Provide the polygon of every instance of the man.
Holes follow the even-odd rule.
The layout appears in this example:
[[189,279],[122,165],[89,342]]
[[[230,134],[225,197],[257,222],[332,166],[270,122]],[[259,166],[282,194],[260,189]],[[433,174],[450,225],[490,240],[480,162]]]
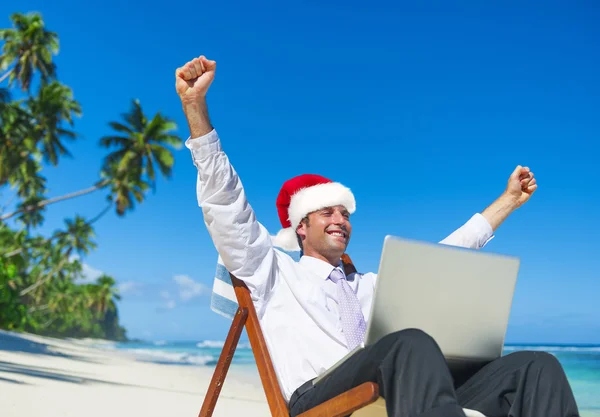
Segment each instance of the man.
[[[422,331],[412,329],[393,333],[355,354],[319,384],[313,385],[310,381],[334,364],[362,340],[370,309],[376,277],[374,273],[345,275],[340,265],[352,233],[350,217],[357,207],[352,192],[343,185],[317,175],[301,175],[284,183],[276,202],[283,229],[272,239],[249,205],[241,182],[222,149],[220,140],[209,119],[205,96],[216,72],[216,63],[202,56],[192,60],[176,71],[176,89],[189,125],[191,136],[186,142],[197,170],[197,197],[209,232],[226,268],[249,287],[283,394],[293,417],[365,381],[378,382],[389,416],[451,417],[464,415],[463,408],[478,410],[487,416],[569,417],[578,415],[576,403],[562,368],[553,356],[540,352],[518,352],[497,359],[464,381],[455,381],[436,342]],[[441,243],[479,249],[486,244],[500,224],[516,209],[525,203],[537,188],[533,173],[527,168],[518,166],[510,176],[506,191],[481,214],[476,214]],[[303,255],[298,263],[274,246],[286,249],[302,248]]]

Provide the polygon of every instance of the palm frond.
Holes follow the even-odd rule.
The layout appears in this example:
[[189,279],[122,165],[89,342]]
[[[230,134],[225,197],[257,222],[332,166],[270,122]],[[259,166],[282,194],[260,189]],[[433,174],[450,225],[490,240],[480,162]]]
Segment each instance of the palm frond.
[[114,130],[120,133],[122,133],[133,134],[134,132],[127,126],[121,123],[117,122],[109,122],[109,126]]
[[76,140],[80,135],[72,131],[61,128],[59,128],[58,127],[57,132],[60,136],[65,138],[69,140]]
[[133,127],[136,132],[143,132],[145,127],[147,123],[147,120],[142,110],[139,100],[136,99],[132,101],[132,106],[130,112],[122,115],[123,118]]
[[177,150],[182,149],[184,142],[179,136],[173,135],[169,135],[165,134],[160,136],[159,136],[154,140],[158,143],[171,145],[170,146]]
[[146,162],[145,167],[148,178],[150,179],[153,186],[153,191],[155,188],[155,173],[153,160],[154,160],[152,153],[148,153],[146,157]]
[[168,150],[157,144],[151,144],[151,151],[153,155],[162,174],[168,178],[171,174],[175,159],[172,153]]
[[138,190],[133,189],[135,190],[131,191],[135,198],[138,203],[141,203],[144,199],[144,194]]
[[160,114],[156,114],[150,122],[146,127],[143,133],[144,137],[148,138],[148,142],[152,140],[156,137],[161,135],[166,129],[167,125],[173,124],[163,118]]
[[100,139],[100,145],[107,148],[113,146],[119,146],[124,148],[127,147],[130,142],[131,142],[131,138],[127,137],[119,136],[105,136]]
[[118,169],[120,172],[124,172],[133,167],[137,167],[141,166],[141,158],[133,152],[128,150],[124,154],[120,161],[118,163]]
[[128,151],[126,149],[122,149],[117,151],[112,152],[105,157],[104,160],[103,164],[108,175],[112,170],[112,167],[118,167],[119,163],[123,158]]

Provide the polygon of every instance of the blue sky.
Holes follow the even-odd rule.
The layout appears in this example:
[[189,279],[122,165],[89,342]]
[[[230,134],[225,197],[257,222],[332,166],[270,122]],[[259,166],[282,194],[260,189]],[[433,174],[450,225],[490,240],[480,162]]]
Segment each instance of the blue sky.
[[[438,242],[499,196],[516,164],[531,166],[540,186],[531,201],[508,219],[485,250],[521,257],[521,268],[506,341],[512,342],[600,343],[599,173],[600,101],[599,6],[592,1],[496,6],[475,2],[449,6],[446,2],[392,3],[372,2],[219,2],[165,3],[105,1],[102,7],[79,1],[22,1],[0,5],[0,25],[7,28],[12,11],[41,11],[49,28],[59,33],[61,49],[56,61],[60,80],[71,86],[85,113],[74,128],[84,137],[69,147],[74,157],[46,170],[51,197],[87,187],[96,180],[104,151],[98,147],[98,138],[110,132],[106,124],[129,109],[131,99],[138,98],[148,115],[160,111],[177,122],[179,136],[187,138],[188,130],[174,88],[174,69],[201,53],[217,61],[217,76],[209,94],[210,113],[228,154],[243,181],[258,217],[273,234],[279,229],[274,202],[282,181],[304,172],[320,173],[350,186],[358,199],[349,252],[361,271],[376,271],[385,234]],[[122,288],[121,319],[132,337],[179,340],[224,339],[230,322],[209,311],[209,292],[217,254],[206,231],[195,197],[195,170],[187,149],[177,151],[173,179],[159,181],[156,193],[124,219],[108,214],[96,225],[98,249],[84,259],[90,276],[101,270],[116,277]],[[49,233],[75,213],[91,217],[102,209],[104,196],[100,193],[51,206],[41,233]]]

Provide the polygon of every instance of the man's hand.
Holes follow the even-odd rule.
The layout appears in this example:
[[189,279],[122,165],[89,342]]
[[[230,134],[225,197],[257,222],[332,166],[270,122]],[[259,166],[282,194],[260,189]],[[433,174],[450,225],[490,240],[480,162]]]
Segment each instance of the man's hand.
[[183,104],[195,104],[203,100],[214,78],[216,69],[216,62],[209,60],[203,56],[198,57],[200,58],[195,58],[176,70],[176,88],[177,92],[180,97]]
[[536,180],[533,173],[528,167],[523,167],[518,165],[509,178],[506,190],[506,194],[513,198],[518,208],[528,200],[537,188]]
[[181,100],[184,112],[186,116],[192,138],[200,137],[210,132],[212,128],[208,114],[206,102],[206,94],[214,78],[216,69],[216,62],[208,59],[201,55],[199,58],[195,58],[176,70],[176,90]]
[[482,213],[494,231],[502,224],[511,213],[528,201],[537,188],[536,181],[533,174],[528,167],[523,167],[519,165],[510,176],[508,182],[507,187],[500,197],[489,206]]

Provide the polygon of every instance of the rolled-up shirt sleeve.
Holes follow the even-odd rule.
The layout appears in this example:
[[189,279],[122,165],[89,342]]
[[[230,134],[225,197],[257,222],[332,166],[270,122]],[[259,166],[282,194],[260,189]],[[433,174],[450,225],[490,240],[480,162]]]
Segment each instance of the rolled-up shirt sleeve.
[[462,226],[440,242],[438,243],[454,246],[475,249],[481,249],[494,237],[493,230],[489,222],[480,213],[476,213]]
[[246,197],[241,180],[223,150],[217,133],[214,129],[204,136],[186,139],[185,146],[191,151],[193,162],[198,171],[196,192],[198,204],[202,209],[205,223],[212,240],[228,271],[246,283],[255,299],[263,297],[274,284],[275,276],[273,265],[275,261],[274,251],[269,233],[264,226],[257,221],[255,214]]

